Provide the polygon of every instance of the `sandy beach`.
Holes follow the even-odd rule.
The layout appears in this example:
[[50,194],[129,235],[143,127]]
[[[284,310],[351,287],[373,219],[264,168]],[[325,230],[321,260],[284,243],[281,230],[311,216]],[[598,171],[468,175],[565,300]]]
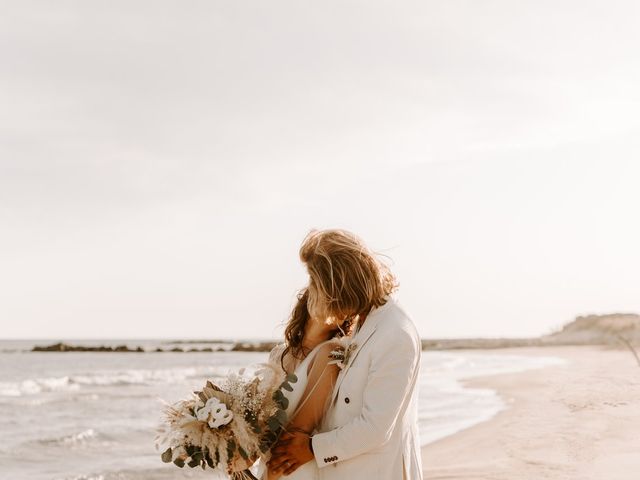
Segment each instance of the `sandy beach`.
[[423,447],[423,463],[426,480],[538,480],[542,479],[611,480],[637,480],[640,475],[640,369],[629,351],[607,349],[599,347],[547,347],[543,348],[515,348],[490,351],[503,354],[557,356],[566,360],[566,364],[520,373],[476,378],[463,382],[466,386],[496,389],[509,407],[490,420]]

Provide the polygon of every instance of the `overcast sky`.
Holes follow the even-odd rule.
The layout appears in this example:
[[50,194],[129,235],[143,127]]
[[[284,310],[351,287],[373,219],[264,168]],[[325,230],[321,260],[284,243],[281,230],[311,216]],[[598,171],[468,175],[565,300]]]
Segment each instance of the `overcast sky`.
[[298,289],[308,280],[297,253],[301,241],[310,228],[342,227],[355,231],[375,250],[388,255],[401,284],[398,296],[424,337],[517,336],[545,334],[580,314],[640,310],[640,28],[640,7],[636,1],[322,1],[4,1],[0,4],[0,338],[168,337],[278,337]]

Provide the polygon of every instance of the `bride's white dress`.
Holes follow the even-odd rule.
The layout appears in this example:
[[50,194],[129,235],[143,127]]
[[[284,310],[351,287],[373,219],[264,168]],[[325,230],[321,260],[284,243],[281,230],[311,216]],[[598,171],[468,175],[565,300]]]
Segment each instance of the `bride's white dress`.
[[[286,410],[288,418],[291,418],[300,404],[304,392],[307,386],[308,380],[308,375],[310,364],[321,346],[328,342],[323,342],[315,347],[298,366],[293,373],[297,376],[297,382],[292,384],[293,390],[290,392],[286,391],[282,391],[290,402]],[[319,480],[319,470],[314,459],[305,464],[299,467],[296,471],[289,475],[285,475],[280,478],[290,480]],[[267,475],[263,464],[258,469],[258,478],[266,479]],[[279,361],[281,351],[272,355],[272,361]]]

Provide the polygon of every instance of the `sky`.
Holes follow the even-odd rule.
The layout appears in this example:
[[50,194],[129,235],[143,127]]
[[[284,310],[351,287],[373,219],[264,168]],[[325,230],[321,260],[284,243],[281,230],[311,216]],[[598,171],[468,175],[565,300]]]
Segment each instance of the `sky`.
[[633,1],[446,0],[408,1],[107,1],[0,2],[0,338],[274,338],[280,336],[297,292],[309,278],[297,255],[301,241],[311,228],[345,228],[356,233],[389,264],[401,283],[397,296],[423,337],[517,337],[547,334],[581,314],[640,311],[640,109],[639,4]]

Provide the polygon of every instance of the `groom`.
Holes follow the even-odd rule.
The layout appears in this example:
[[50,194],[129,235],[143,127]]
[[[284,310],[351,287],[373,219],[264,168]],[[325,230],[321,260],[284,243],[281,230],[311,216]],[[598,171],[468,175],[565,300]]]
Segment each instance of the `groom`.
[[271,469],[288,475],[308,461],[316,461],[322,480],[347,479],[422,480],[422,473],[417,418],[419,372],[421,352],[421,341],[412,320],[391,295],[396,286],[395,279],[383,263],[378,261],[358,237],[344,230],[311,231],[300,249],[301,260],[306,264],[310,277],[310,284],[326,302],[326,311],[335,319],[349,319],[355,322],[356,330],[336,382],[329,406],[318,433],[310,437],[302,432],[286,433],[272,452]]

